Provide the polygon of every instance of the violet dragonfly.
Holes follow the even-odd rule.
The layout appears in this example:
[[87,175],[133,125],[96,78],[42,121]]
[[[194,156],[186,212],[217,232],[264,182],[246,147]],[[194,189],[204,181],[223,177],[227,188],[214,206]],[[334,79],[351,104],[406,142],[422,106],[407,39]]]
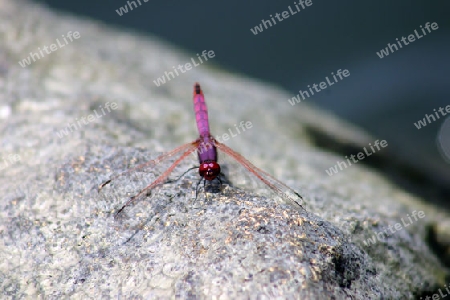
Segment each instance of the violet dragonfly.
[[179,158],[158,177],[154,181],[128,200],[119,210],[116,215],[120,213],[124,208],[141,196],[159,185],[165,183],[168,177],[175,168],[194,151],[197,151],[200,166],[189,169],[199,168],[200,181],[212,181],[216,179],[220,180],[219,176],[221,172],[221,168],[217,161],[218,157],[217,148],[232,158],[236,161],[244,168],[259,179],[268,187],[283,199],[287,199],[302,208],[303,208],[298,199],[303,199],[301,195],[280,181],[276,179],[266,172],[256,167],[241,155],[222,143],[218,142],[210,133],[207,108],[202,90],[199,84],[195,82],[193,96],[194,107],[197,127],[200,135],[198,139],[194,141],[178,147],[169,152],[165,153],[154,159],[130,169],[115,176],[104,182],[99,186],[99,190],[116,178],[141,168],[155,166],[174,156],[181,154]]

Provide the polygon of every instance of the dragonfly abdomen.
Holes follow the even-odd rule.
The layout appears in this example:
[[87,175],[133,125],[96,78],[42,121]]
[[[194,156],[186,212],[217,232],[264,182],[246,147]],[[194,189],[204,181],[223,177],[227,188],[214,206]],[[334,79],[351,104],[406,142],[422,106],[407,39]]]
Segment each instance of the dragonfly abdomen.
[[194,98],[193,96],[195,114],[196,118],[197,127],[200,135],[206,137],[210,135],[208,116],[207,108],[203,94],[199,84],[197,82],[194,86]]

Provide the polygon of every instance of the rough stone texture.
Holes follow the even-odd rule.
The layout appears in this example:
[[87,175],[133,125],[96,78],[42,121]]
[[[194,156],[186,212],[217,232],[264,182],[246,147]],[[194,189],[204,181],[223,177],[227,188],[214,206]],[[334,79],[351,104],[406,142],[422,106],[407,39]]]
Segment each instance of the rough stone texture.
[[[410,299],[444,288],[448,271],[444,266],[450,223],[449,215],[398,188],[381,174],[362,165],[355,165],[331,177],[324,171],[344,158],[315,146],[317,135],[332,136],[335,140],[363,147],[375,139],[304,103],[292,107],[287,101],[289,95],[275,87],[221,71],[214,66],[214,59],[157,88],[152,82],[175,65],[187,63],[196,55],[183,53],[154,38],[113,30],[102,25],[56,13],[26,1],[0,0],[0,109],[1,127],[0,278],[1,299],[118,299],[158,299],[171,298],[192,299],[345,299]],[[160,174],[163,165],[125,176],[98,192],[96,186],[110,176],[197,137],[191,100],[192,86],[195,81],[201,82],[206,95],[213,134],[222,135],[241,121],[252,121],[252,128],[229,140],[227,144],[304,195],[304,210],[227,185],[218,193],[202,193],[195,204],[192,197],[198,177],[194,171],[174,184],[166,184],[144,199],[128,207],[115,219],[113,215],[126,199]],[[23,68],[17,63],[39,47],[51,44],[69,31],[80,31],[81,38]],[[95,109],[100,116],[62,137],[58,136],[66,126],[94,113]],[[403,223],[402,228],[368,245],[367,239],[397,223]],[[101,110],[107,102],[117,102],[117,108],[102,115]],[[424,211],[425,218],[412,219],[412,211]],[[187,162],[179,168],[183,170],[192,165]]]

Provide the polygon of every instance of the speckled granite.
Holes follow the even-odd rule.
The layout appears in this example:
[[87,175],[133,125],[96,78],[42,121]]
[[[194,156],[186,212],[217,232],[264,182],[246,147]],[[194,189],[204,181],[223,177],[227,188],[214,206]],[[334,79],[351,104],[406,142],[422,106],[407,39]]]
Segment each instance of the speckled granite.
[[[211,60],[158,87],[152,82],[176,65],[188,62],[196,55],[183,53],[157,39],[114,30],[102,25],[56,13],[26,1],[2,0],[0,4],[0,140],[2,169],[0,173],[0,299],[342,299],[410,299],[444,287],[449,272],[430,248],[430,227],[442,238],[450,226],[449,216],[400,189],[379,174],[359,164],[328,177],[325,170],[344,158],[316,147],[310,129],[363,146],[373,141],[372,137],[304,103],[291,107],[286,93],[275,87],[223,72]],[[203,193],[195,204],[192,196],[199,176],[193,171],[174,184],[166,184],[135,204],[128,207],[115,219],[113,215],[129,196],[160,174],[161,168],[155,168],[122,178],[98,192],[96,187],[111,175],[197,137],[191,100],[192,84],[201,81],[210,111],[211,128],[214,134],[221,135],[242,121],[252,121],[253,128],[229,140],[227,144],[304,195],[304,211],[275,200],[225,184],[221,193]],[[79,32],[80,37],[24,68],[17,63],[39,47],[50,45],[70,31]],[[192,166],[187,162],[180,169]]]

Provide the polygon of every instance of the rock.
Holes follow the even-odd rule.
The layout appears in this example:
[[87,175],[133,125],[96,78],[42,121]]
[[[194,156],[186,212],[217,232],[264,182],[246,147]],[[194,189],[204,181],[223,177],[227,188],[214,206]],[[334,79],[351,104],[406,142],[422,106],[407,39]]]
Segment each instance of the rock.
[[[447,212],[440,211],[396,186],[382,175],[361,164],[349,167],[330,177],[325,171],[345,158],[317,147],[317,136],[331,136],[336,140],[363,148],[376,139],[304,103],[291,106],[286,93],[276,87],[224,72],[215,66],[213,58],[159,86],[153,82],[177,66],[197,58],[196,54],[186,54],[155,38],[111,29],[104,25],[53,12],[32,2],[5,0],[0,3],[0,83],[1,153],[0,266],[0,292],[3,298],[112,298],[267,299],[271,298],[302,299],[407,299],[444,289],[448,272],[444,255],[450,218]],[[109,177],[196,138],[192,101],[192,84],[197,81],[202,84],[209,108],[212,132],[221,138],[242,121],[252,122],[252,128],[238,134],[225,143],[302,194],[304,210],[269,197],[225,183],[219,193],[201,193],[196,202],[193,198],[198,175],[193,171],[174,183],[165,184],[131,205],[114,219],[114,214],[128,198],[156,178],[164,170],[160,165],[118,178],[99,192],[97,186]],[[23,67],[18,62],[56,43],[58,48]],[[181,172],[193,165],[186,161],[177,171]]]

